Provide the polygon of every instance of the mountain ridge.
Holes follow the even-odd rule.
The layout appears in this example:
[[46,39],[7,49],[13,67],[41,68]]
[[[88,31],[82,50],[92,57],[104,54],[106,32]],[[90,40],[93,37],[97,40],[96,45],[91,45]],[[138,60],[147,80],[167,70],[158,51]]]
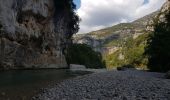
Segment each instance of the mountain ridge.
[[[84,43],[89,45],[94,48],[95,48],[98,43],[98,45],[101,44],[105,44],[105,43],[115,39],[117,39],[121,37],[124,38],[129,36],[134,35],[134,37],[138,37],[137,36],[142,34],[142,33],[146,32],[146,28],[149,21],[155,17],[159,12],[160,11],[156,11],[152,13],[136,20],[130,23],[120,23],[116,25],[106,28],[94,31],[84,34],[78,34],[74,35],[73,40],[74,43]],[[95,43],[90,43],[92,41]]]
[[106,28],[99,30],[90,32],[86,34],[79,34],[74,36],[73,39],[73,43],[84,44],[86,44],[90,46],[96,51],[102,53],[103,59],[105,60],[107,68],[111,68],[120,66],[125,65],[131,63],[135,65],[136,66],[140,66],[140,68],[146,68],[147,59],[144,57],[143,56],[144,50],[146,43],[149,31],[154,27],[150,27],[148,26],[157,15],[159,14],[160,10],[159,10],[140,18],[130,23],[122,23],[115,25],[111,27]]

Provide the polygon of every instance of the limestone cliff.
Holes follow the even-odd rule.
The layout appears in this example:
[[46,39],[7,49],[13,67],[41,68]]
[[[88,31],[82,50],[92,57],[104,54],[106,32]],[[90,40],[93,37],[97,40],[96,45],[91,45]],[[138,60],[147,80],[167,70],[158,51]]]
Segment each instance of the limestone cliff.
[[166,0],[166,1],[161,8],[156,16],[151,20],[149,22],[147,26],[147,30],[150,31],[154,31],[154,28],[155,24],[162,22],[166,22],[166,20],[165,15],[169,13],[170,11],[170,0]]
[[158,21],[161,22],[165,22],[166,21],[165,16],[167,14],[170,12],[170,0],[167,0],[162,7],[160,11],[160,14],[156,17],[158,17]]
[[[67,47],[67,43],[71,40],[69,39],[67,34],[71,31],[68,27],[70,23],[70,13],[67,7],[63,7],[66,5],[63,5],[59,4],[56,6],[57,3],[63,2],[63,0],[57,0],[59,1],[56,2],[55,0],[0,0],[0,68],[3,69],[7,69],[30,68],[62,68],[67,67],[66,61],[63,53],[65,48]],[[57,7],[59,7],[60,7],[61,5],[62,9]]]

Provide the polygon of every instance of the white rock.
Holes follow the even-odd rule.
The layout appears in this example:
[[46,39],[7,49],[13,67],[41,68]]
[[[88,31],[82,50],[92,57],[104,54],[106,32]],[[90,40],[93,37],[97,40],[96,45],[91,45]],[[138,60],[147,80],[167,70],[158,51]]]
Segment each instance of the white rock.
[[87,68],[83,65],[71,64],[70,65],[70,70],[83,70]]

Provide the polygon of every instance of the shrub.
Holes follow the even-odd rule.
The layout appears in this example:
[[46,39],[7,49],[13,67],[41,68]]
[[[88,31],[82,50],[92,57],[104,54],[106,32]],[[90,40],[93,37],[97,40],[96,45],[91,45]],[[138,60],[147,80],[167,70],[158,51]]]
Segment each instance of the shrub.
[[[141,35],[135,39],[134,39],[131,37],[127,38],[129,39],[124,40],[124,44],[122,44],[122,47],[117,51],[112,54],[105,55],[105,58],[107,62],[106,61],[107,68],[112,69],[114,67],[126,65],[131,65],[144,69],[146,69],[147,62],[147,58],[144,55],[144,51],[146,46],[146,42],[148,37],[148,35],[149,34],[145,33]],[[120,55],[121,53],[124,57],[124,59],[119,59]],[[121,41],[119,41],[119,44],[121,44]]]
[[134,68],[136,67],[130,64],[126,65],[121,66],[124,68]]
[[148,64],[148,68],[152,71],[165,72],[169,70],[170,70],[170,51],[169,53],[170,49],[170,11],[166,16],[166,22],[164,22],[156,23],[155,26],[154,32],[150,35],[150,39],[149,37],[147,44],[149,45],[146,48],[145,54],[148,56],[148,60],[149,60]]
[[69,48],[68,46],[66,57],[66,61],[67,59],[68,64],[79,64],[84,65],[88,68],[105,68],[105,63],[102,59],[102,57],[101,53],[97,52],[95,52],[92,48],[85,44],[75,44],[71,45]]

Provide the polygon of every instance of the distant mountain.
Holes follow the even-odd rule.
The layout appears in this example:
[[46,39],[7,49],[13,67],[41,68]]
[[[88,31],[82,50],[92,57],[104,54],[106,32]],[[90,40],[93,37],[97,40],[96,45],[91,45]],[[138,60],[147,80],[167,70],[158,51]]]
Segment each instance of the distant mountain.
[[[84,43],[89,45],[95,49],[95,50],[103,52],[102,48],[106,47],[115,46],[111,44],[113,43],[111,42],[115,41],[119,41],[123,39],[128,39],[126,38],[132,37],[137,38],[138,36],[147,32],[146,29],[146,27],[149,21],[153,19],[159,12],[159,10],[141,18],[130,23],[122,23],[115,25],[114,26],[99,30],[95,31],[85,34],[78,34],[73,37],[73,42],[76,43]],[[113,44],[118,45],[120,44],[115,44],[115,43]]]
[[122,23],[103,29],[95,31],[85,34],[78,34],[73,37],[73,42],[75,43],[86,44],[90,46],[96,51],[101,52],[106,63],[107,68],[111,68],[119,66],[128,64],[132,64],[136,66],[140,66],[140,68],[145,68],[146,62],[147,64],[147,60],[146,58],[142,56],[144,52],[144,49],[146,45],[146,41],[148,36],[148,30],[152,30],[153,26],[147,26],[152,24],[153,23],[153,19],[158,15],[160,11],[157,11],[152,13],[134,21],[130,23]]

